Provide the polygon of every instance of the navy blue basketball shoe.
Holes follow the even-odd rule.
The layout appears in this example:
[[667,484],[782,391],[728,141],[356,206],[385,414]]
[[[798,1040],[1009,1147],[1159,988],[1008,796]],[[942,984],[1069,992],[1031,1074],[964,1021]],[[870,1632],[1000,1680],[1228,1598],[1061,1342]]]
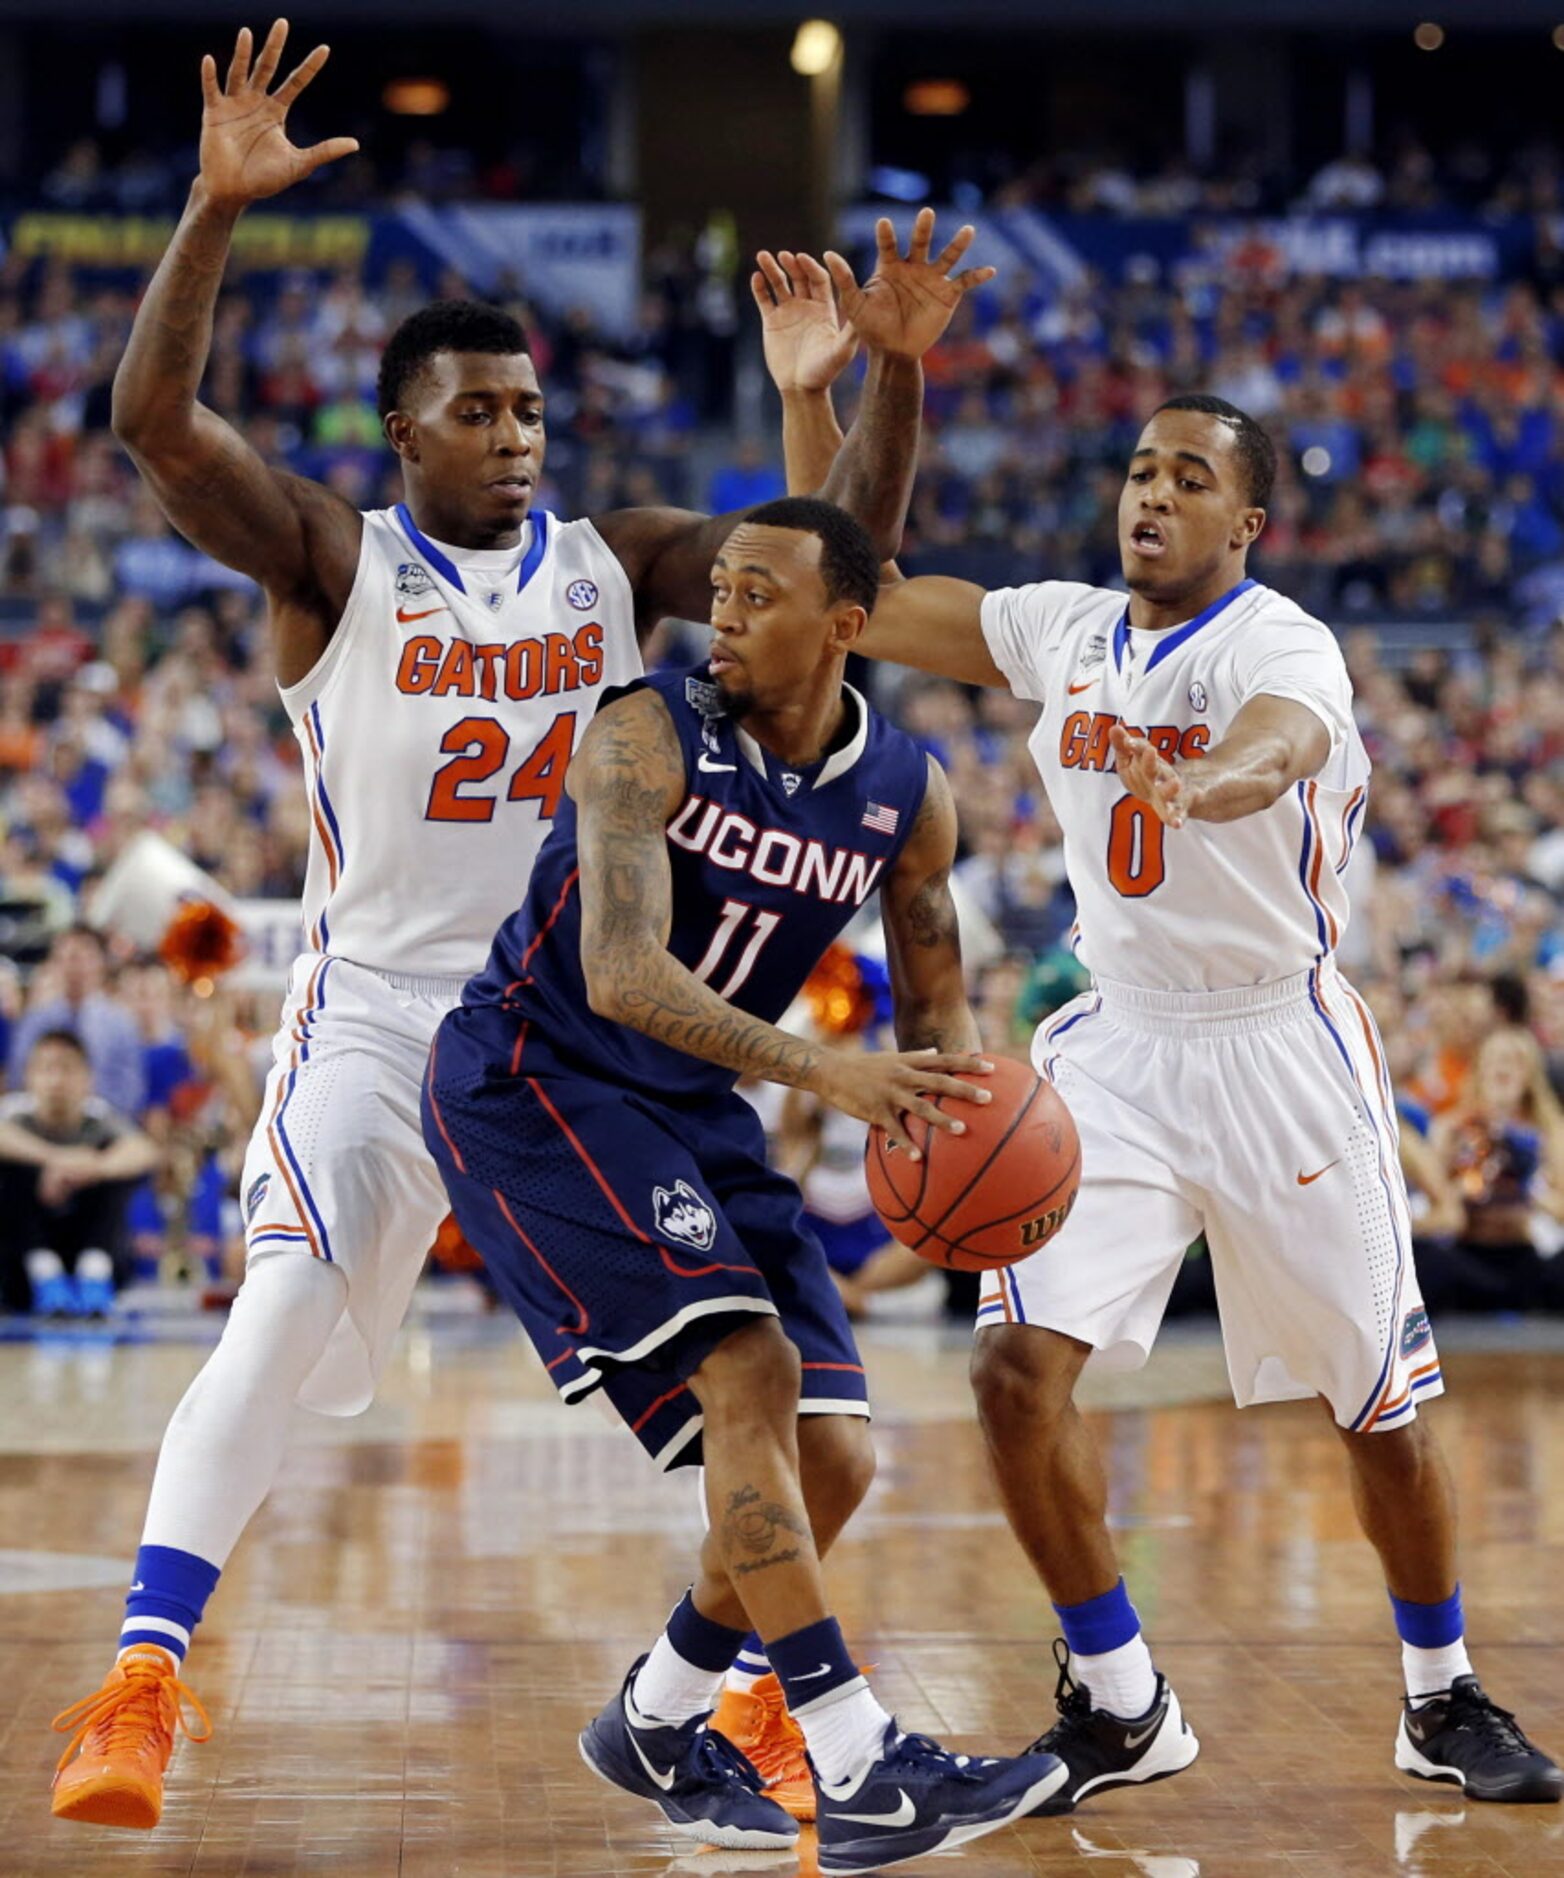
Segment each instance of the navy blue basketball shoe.
[[828,1785],[815,1773],[820,1870],[822,1874],[862,1873],[971,1841],[1038,1810],[1068,1778],[1064,1763],[1051,1756],[1026,1756],[1015,1759],[976,1758],[950,1752],[926,1737],[901,1733],[893,1721],[887,1728],[880,1756],[850,1781]]
[[699,1843],[737,1849],[783,1851],[797,1843],[798,1825],[781,1807],[762,1795],[763,1779],[748,1760],[723,1736],[709,1731],[705,1714],[676,1727],[640,1716],[633,1701],[633,1681],[646,1659],[643,1655],[631,1669],[619,1693],[581,1733],[578,1746],[587,1765],[612,1785],[655,1804],[676,1832]]

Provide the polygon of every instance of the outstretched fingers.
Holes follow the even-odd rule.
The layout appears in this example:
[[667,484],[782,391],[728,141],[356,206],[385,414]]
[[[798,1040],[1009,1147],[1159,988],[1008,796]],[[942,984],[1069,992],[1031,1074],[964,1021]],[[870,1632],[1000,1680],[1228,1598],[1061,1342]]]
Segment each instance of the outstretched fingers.
[[360,147],[358,139],[350,137],[337,137],[322,142],[301,151],[300,155],[307,166],[306,175],[326,164],[356,153]]
[[237,95],[247,81],[253,44],[253,37],[248,27],[242,27],[237,34],[235,45],[226,76],[225,89],[230,97]]
[[277,71],[289,32],[289,24],[286,19],[278,18],[270,29],[250,77],[251,88],[264,93],[268,90]]
[[928,260],[934,231],[935,217],[933,209],[926,207],[919,210],[914,222],[907,257],[909,261],[921,264]]
[[985,285],[996,277],[997,269],[992,264],[964,270],[953,278],[953,284],[963,292]]
[[318,74],[330,56],[330,47],[321,43],[295,69],[279,88],[275,95],[277,101],[285,107],[289,107]]
[[761,251],[756,256],[758,272],[778,304],[788,298],[792,290],[788,275],[777,256],[768,251]]
[[201,80],[204,106],[208,109],[214,108],[219,102],[223,94],[218,82],[216,63],[211,54],[203,55],[201,63]]
[[856,305],[861,293],[850,265],[842,256],[834,251],[827,251],[823,258],[831,279],[842,302],[844,308]]

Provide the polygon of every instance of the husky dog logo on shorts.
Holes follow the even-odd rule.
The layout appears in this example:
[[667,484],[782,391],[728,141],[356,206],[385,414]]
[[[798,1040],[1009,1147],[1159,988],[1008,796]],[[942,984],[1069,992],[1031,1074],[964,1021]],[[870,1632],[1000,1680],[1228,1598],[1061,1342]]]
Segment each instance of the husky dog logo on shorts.
[[653,1195],[656,1230],[666,1238],[700,1251],[708,1251],[715,1244],[716,1222],[711,1206],[682,1178],[672,1191],[662,1187],[655,1188]]
[[434,591],[434,583],[424,567],[417,563],[401,563],[398,567],[395,580],[395,586],[398,596],[405,599],[418,597]]
[[269,1171],[260,1174],[252,1183],[246,1194],[244,1204],[244,1214],[247,1223],[253,1220],[269,1187],[271,1175]]
[[1418,1307],[1407,1314],[1403,1323],[1400,1340],[1400,1354],[1406,1358],[1429,1341],[1432,1333],[1430,1320],[1426,1308]]

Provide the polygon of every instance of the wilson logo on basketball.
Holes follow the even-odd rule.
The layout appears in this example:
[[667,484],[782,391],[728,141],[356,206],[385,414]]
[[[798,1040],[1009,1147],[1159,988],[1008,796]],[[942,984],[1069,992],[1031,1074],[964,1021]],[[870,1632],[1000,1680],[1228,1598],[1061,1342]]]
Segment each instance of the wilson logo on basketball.
[[1034,1249],[1047,1241],[1059,1230],[1072,1210],[1075,1197],[1073,1192],[1067,1201],[1045,1213],[1023,1223],[1021,1230],[1021,1244],[1028,1249]]

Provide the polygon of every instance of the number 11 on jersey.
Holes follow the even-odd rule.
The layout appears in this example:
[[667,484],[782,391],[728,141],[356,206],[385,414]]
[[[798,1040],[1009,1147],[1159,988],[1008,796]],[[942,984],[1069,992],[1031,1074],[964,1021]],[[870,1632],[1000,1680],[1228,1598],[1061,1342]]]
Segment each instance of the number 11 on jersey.
[[781,921],[781,915],[771,911],[757,911],[744,902],[730,899],[724,902],[716,931],[700,962],[693,969],[693,975],[702,983],[710,983],[733,943],[748,914],[754,912],[754,927],[730,975],[716,995],[730,999],[749,978],[760,952]]

